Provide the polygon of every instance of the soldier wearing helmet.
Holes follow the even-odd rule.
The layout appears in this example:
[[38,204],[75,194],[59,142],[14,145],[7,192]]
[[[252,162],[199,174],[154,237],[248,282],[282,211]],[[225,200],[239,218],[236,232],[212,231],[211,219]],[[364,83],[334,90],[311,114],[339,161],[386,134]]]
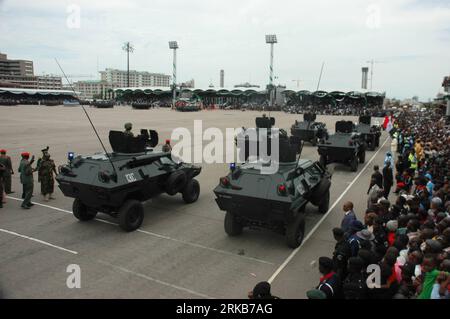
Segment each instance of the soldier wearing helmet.
[[126,123],[125,123],[124,127],[125,129],[124,133],[125,135],[133,137],[134,136],[132,132],[132,123],[128,123],[130,122]]

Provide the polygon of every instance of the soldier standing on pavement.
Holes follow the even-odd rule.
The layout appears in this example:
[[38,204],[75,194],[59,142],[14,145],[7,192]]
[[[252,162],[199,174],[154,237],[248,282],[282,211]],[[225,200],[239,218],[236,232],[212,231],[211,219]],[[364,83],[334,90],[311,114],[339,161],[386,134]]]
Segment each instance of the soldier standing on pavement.
[[33,175],[34,169],[33,171],[32,165],[34,161],[34,155],[32,156],[31,161],[28,160],[30,155],[29,153],[25,152],[21,154],[22,158],[19,168],[20,176],[20,180],[23,186],[24,194],[24,199],[21,206],[24,209],[30,209],[30,207],[34,205],[31,201],[31,196],[32,198],[34,184]]
[[11,159],[10,157],[6,155],[6,150],[2,149],[0,151],[0,164],[4,165],[5,166],[5,170],[3,173],[3,185],[4,191],[6,194],[10,194],[15,193],[11,191],[11,175],[15,173],[14,172],[12,168],[12,164]]
[[52,195],[54,191],[54,177],[53,172],[56,176],[56,167],[54,161],[50,158],[50,154],[46,153],[40,162],[38,169],[38,177],[41,184],[41,192],[44,197],[44,201],[48,201],[55,198]]

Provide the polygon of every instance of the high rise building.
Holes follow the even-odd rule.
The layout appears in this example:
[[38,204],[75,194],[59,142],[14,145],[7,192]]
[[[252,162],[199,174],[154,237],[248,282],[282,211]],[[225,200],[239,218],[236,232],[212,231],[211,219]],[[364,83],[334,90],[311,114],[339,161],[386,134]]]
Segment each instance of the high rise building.
[[[130,70],[130,80],[129,87],[142,87],[149,86],[156,87],[154,86],[169,87],[171,78],[169,75],[157,73],[143,72],[139,72],[134,70]],[[128,76],[127,71],[120,70],[108,68],[101,72],[100,70],[101,80],[117,86],[118,87],[127,87],[128,80]]]
[[0,52],[0,82],[3,86],[30,89],[62,89],[62,82],[61,77],[45,75],[43,76],[35,76],[34,73],[33,61],[25,60],[12,60],[8,59],[6,54]]
[[6,54],[0,53],[0,75],[21,76],[25,77],[34,75],[33,62],[28,60],[12,60],[8,59]]

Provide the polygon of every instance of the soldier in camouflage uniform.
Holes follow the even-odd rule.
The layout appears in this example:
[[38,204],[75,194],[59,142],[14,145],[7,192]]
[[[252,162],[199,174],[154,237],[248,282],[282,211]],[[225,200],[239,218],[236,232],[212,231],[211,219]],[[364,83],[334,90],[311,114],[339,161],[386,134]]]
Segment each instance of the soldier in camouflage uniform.
[[11,158],[10,157],[6,155],[6,150],[2,149],[0,151],[0,164],[1,164],[5,167],[5,171],[3,173],[3,184],[4,192],[7,194],[15,193],[11,191],[11,175],[15,173],[14,172],[12,168]]
[[38,179],[41,184],[41,192],[44,197],[44,201],[48,201],[55,198],[52,195],[54,191],[54,174],[57,174],[55,165],[54,161],[50,158],[50,154],[46,153],[42,158],[39,164],[38,171]]

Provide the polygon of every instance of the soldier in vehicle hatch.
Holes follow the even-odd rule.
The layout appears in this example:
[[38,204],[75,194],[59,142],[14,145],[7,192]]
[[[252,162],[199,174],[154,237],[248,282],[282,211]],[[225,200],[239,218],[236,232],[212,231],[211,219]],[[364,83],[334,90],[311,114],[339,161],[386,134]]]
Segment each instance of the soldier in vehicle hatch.
[[132,132],[132,123],[128,123],[130,122],[126,123],[125,123],[124,127],[125,129],[124,133],[125,135],[133,137],[135,135]]

